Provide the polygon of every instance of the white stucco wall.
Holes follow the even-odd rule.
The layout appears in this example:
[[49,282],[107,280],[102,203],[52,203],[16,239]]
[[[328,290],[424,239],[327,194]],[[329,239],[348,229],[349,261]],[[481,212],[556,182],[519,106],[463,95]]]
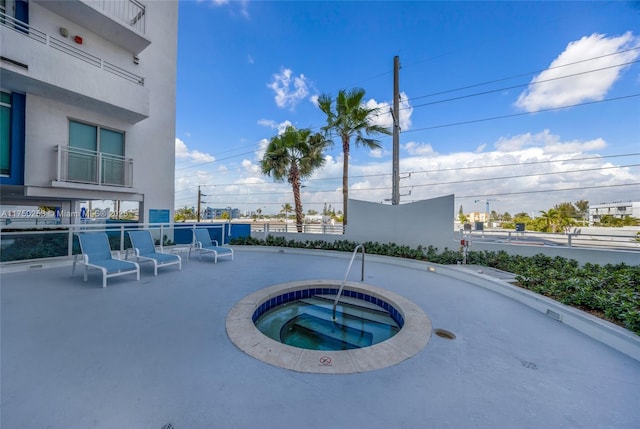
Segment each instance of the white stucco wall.
[[414,247],[431,245],[441,250],[454,248],[453,214],[454,210],[454,195],[447,196],[400,205],[387,205],[355,200],[349,200],[349,224],[344,238],[358,242],[367,241],[374,241],[382,243],[393,243]]
[[134,158],[134,188],[144,191],[144,201],[140,208],[141,221],[148,221],[148,209],[169,209],[173,220],[175,177],[175,138],[177,53],[178,2],[172,1],[151,1],[146,3],[150,19],[147,22],[147,35],[152,41],[151,45],[140,53],[139,73],[146,77],[145,82],[151,93],[150,116],[132,127],[129,138],[135,143],[128,148],[127,156]]
[[[172,218],[174,202],[175,135],[178,5],[177,1],[143,1],[146,7],[146,35],[152,43],[138,55],[139,65],[133,64],[133,53],[92,32],[89,28],[58,15],[34,2],[30,2],[30,25],[60,40],[59,27],[67,28],[71,37],[76,34],[82,35],[84,42],[76,48],[121,67],[144,78],[144,86],[122,78],[12,30],[2,27],[3,35],[12,36],[12,41],[2,40],[3,52],[28,65],[26,69],[3,63],[3,89],[26,93],[25,162],[25,195],[32,200],[15,201],[16,204],[27,204],[45,199],[58,204],[84,200],[115,199],[141,202],[140,213],[141,221],[148,220],[148,209],[168,209]],[[125,156],[133,159],[133,188],[114,187],[66,183],[63,188],[56,184],[56,153],[54,149],[57,145],[67,146],[69,119],[76,120],[125,132]],[[68,39],[63,39],[67,43],[74,44]]]
[[289,233],[270,233],[271,235],[284,237],[288,240],[306,241],[323,240],[327,241],[346,240],[357,242],[372,241],[382,243],[392,243],[413,247],[424,246],[422,247],[435,246],[440,252],[446,248],[453,249],[457,247],[453,225],[454,207],[454,194],[442,197],[394,206],[349,199],[349,221],[345,235],[332,235]]

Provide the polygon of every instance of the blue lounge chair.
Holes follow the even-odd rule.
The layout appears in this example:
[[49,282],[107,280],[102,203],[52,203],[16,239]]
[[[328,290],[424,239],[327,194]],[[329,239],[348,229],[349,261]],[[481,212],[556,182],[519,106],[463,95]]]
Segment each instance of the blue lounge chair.
[[[106,287],[107,278],[129,274],[136,274],[137,280],[140,279],[139,265],[135,262],[125,261],[113,258],[106,233],[95,232],[85,233],[77,233],[81,249],[81,255],[75,255],[72,268],[72,274],[75,274],[76,263],[80,263],[84,265],[84,281],[86,282],[88,278],[88,267],[102,270],[103,281],[102,288]],[[83,257],[81,262],[77,261],[78,256]]]
[[[142,261],[149,261],[154,263],[154,276],[157,276],[157,270],[158,268],[177,264],[180,271],[182,269],[181,258],[177,255],[157,252],[150,233],[147,229],[140,231],[127,231],[131,241],[134,254],[138,263]],[[127,254],[125,258],[129,255]]]
[[216,264],[219,257],[226,257],[230,256],[233,261],[233,249],[229,248],[230,247],[219,246],[217,240],[212,240],[207,229],[201,228],[196,228],[194,231],[194,248],[198,253],[199,260],[201,257],[202,253],[210,253],[214,255],[214,261]]

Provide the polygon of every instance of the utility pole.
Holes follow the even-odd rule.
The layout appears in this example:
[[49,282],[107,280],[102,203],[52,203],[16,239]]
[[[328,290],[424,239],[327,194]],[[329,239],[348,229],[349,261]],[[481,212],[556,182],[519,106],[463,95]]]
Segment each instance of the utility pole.
[[400,202],[400,197],[399,184],[400,180],[399,173],[399,133],[400,129],[399,118],[399,56],[394,56],[394,72],[393,105],[392,115],[393,119],[393,133],[392,182],[392,205],[398,205]]
[[201,193],[200,186],[198,186],[197,206],[197,222],[200,222],[201,218],[200,219],[201,205]]

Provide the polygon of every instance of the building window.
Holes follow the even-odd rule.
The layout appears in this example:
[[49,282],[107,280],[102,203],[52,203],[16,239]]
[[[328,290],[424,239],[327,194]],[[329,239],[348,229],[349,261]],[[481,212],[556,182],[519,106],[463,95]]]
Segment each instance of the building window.
[[124,150],[124,132],[113,130],[98,126],[70,120],[69,125],[69,143],[68,180],[74,181],[112,185],[123,185],[125,169]]
[[0,174],[4,176],[10,176],[11,154],[11,95],[8,93],[0,92]]

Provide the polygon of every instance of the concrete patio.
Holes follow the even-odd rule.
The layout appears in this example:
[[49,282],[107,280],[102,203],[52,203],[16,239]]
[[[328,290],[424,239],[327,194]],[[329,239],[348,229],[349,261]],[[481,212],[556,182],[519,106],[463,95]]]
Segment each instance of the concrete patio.
[[[430,273],[426,264],[409,266],[393,259],[367,256],[364,283],[383,288],[409,299],[424,311],[434,327],[454,332],[453,341],[433,334],[422,351],[395,366],[353,374],[312,374],[283,369],[254,359],[237,348],[227,337],[224,323],[231,308],[244,297],[273,284],[312,279],[343,279],[350,254],[237,247],[235,261],[190,260],[180,272],[174,267],[161,269],[155,278],[151,265],[142,265],[140,282],[134,276],[114,277],[103,290],[98,272],[92,270],[85,284],[79,271],[72,277],[70,266],[1,274],[1,428],[121,428],[160,429],[170,424],[174,429],[224,428],[602,428],[636,428],[640,419],[640,362],[607,346],[515,300],[473,284],[474,276],[449,276],[437,267]],[[357,282],[357,268],[349,278]]]

